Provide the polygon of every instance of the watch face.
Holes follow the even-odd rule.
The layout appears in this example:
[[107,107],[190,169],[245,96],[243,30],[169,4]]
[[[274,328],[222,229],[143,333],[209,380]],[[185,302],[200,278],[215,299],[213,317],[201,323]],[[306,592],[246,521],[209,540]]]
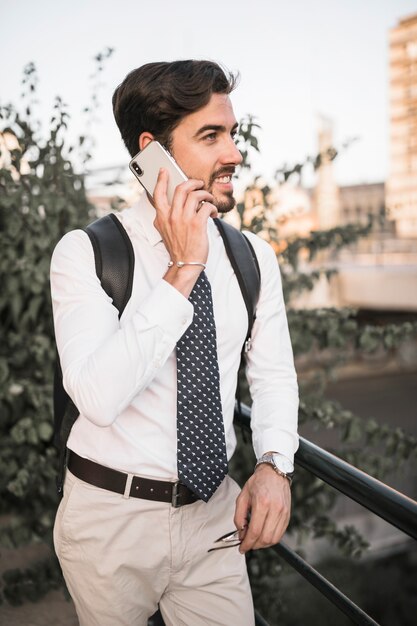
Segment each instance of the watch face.
[[288,459],[283,455],[276,453],[277,454],[273,454],[273,458],[274,462],[279,470],[283,471],[284,473],[288,473],[290,474],[294,472],[294,467],[291,461]]

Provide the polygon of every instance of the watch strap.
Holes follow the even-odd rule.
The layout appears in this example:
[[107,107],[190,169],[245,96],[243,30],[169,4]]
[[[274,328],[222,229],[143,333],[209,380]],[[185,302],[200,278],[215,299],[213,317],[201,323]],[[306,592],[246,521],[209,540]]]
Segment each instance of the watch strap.
[[267,464],[271,466],[276,473],[281,476],[288,479],[290,486],[294,476],[294,472],[285,472],[278,468],[275,462],[272,454],[264,454],[257,462],[254,469],[256,469],[259,465],[263,464]]

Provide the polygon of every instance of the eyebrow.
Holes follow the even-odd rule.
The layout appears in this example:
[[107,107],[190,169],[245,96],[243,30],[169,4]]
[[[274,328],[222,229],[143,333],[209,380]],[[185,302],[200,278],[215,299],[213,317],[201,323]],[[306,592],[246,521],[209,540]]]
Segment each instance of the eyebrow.
[[[226,132],[227,128],[223,125],[207,124],[202,127],[195,133],[194,137],[198,137],[202,134],[209,130],[219,132]],[[232,128],[230,132],[236,131],[239,125],[237,121]]]

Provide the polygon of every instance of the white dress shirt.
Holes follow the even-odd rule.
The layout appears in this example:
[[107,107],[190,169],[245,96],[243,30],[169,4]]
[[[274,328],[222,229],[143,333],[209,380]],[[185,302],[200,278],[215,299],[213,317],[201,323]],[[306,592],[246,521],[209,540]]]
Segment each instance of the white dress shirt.
[[[56,340],[62,366],[64,386],[80,412],[70,434],[67,446],[81,456],[122,471],[158,479],[176,480],[176,343],[193,319],[193,306],[182,294],[163,279],[170,257],[154,225],[155,211],[144,193],[136,205],[117,214],[131,239],[135,255],[135,267],[132,295],[120,320],[110,298],[104,291],[96,274],[93,249],[87,234],[80,229],[67,233],[56,246],[51,262],[51,286]],[[247,372],[253,404],[252,409],[253,444],[257,458],[270,449],[279,452],[292,460],[298,445],[297,429],[298,391],[277,260],[270,245],[253,234],[247,233],[258,257],[261,274],[261,292],[252,333],[252,347],[248,354]],[[242,295],[215,224],[208,219],[209,253],[206,272],[212,288],[221,386],[221,393],[228,459],[232,456],[236,443],[233,422],[236,382],[242,346],[247,332],[248,318]]]

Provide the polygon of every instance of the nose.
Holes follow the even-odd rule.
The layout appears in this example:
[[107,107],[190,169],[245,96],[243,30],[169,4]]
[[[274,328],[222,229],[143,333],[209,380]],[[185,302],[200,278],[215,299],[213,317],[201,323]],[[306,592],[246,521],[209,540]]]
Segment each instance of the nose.
[[233,138],[229,137],[223,151],[222,156],[222,162],[225,164],[232,165],[236,166],[242,164],[243,158],[240,152],[237,147],[235,142]]

